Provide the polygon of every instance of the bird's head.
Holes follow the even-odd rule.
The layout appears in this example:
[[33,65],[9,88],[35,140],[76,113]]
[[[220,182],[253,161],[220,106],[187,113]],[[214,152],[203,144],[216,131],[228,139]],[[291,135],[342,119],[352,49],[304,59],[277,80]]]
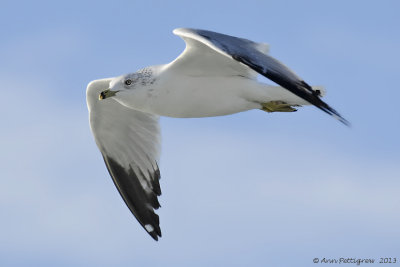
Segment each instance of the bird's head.
[[130,73],[132,74],[128,74],[117,77],[111,80],[108,89],[103,91],[99,94],[99,99],[102,100],[122,94],[129,93],[130,93],[136,88],[138,83],[137,82],[139,78],[137,74],[135,73]]
[[133,73],[127,74],[114,78],[110,81],[108,89],[101,91],[98,96],[100,100],[111,98],[115,100],[126,107],[139,110],[143,110],[147,107],[146,103],[152,95],[150,92],[154,90],[154,88],[156,81],[155,77],[153,75],[153,69],[146,68]]

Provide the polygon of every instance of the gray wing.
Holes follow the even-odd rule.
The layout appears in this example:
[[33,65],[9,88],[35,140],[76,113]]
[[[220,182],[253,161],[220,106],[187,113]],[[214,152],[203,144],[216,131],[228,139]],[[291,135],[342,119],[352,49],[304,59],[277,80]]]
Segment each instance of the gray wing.
[[[210,31],[194,29],[179,28],[173,32],[184,39],[187,45],[185,52],[172,63],[178,64],[185,59],[195,61],[195,59],[190,57],[190,54],[196,55],[201,54],[195,50],[200,48],[205,53],[204,46],[218,53],[243,64],[241,68],[246,67],[262,75],[283,87],[339,120],[348,126],[348,122],[336,111],[320,99],[320,91],[314,91],[308,84],[282,63],[276,59],[268,55],[262,48],[262,44],[256,43],[247,39],[239,38]],[[214,66],[215,69],[222,66]]]
[[159,182],[160,174],[157,164],[160,152],[160,132],[159,128],[158,117],[153,115],[126,108],[111,98],[99,101],[98,97],[100,92],[108,88],[110,79],[104,79],[91,82],[88,86],[87,91],[87,101],[89,112],[90,126],[96,142],[103,156],[105,163],[114,183],[123,199],[130,210],[139,222],[155,241],[161,236],[161,230],[159,224],[159,216],[153,211],[160,207],[157,197],[161,195],[161,191]]

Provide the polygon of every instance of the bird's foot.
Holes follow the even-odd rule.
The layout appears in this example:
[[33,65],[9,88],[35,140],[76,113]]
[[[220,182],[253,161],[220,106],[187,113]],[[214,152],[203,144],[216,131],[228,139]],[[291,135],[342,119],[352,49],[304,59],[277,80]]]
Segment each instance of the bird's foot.
[[268,112],[294,112],[298,110],[293,107],[296,105],[290,105],[282,101],[269,101],[271,102],[261,103],[262,107],[261,110]]

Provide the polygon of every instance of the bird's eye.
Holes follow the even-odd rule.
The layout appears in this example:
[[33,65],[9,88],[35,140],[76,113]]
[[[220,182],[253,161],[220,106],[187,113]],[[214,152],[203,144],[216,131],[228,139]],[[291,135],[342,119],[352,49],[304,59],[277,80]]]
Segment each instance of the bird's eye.
[[125,85],[129,85],[128,86],[132,84],[132,80],[128,79],[126,81],[125,79],[125,83],[124,81]]

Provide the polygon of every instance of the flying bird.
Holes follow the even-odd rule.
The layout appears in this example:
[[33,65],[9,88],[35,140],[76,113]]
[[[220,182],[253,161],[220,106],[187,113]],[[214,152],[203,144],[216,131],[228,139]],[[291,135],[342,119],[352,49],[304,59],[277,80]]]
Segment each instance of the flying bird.
[[[348,121],[321,99],[324,93],[322,87],[312,87],[282,63],[268,54],[269,48],[267,44],[254,42],[249,40],[205,30],[180,28],[172,31],[186,42],[186,48],[175,60],[168,64],[146,67],[135,72],[116,77],[91,81],[87,87],[87,101],[91,131],[114,183],[127,206],[150,236],[157,241],[161,234],[159,217],[154,211],[161,206],[157,197],[161,195],[159,162],[160,152],[160,137],[159,116],[183,118],[205,117],[226,115],[254,109],[258,109],[268,112],[294,112],[298,106],[313,105],[347,125]],[[257,75],[262,75],[277,84],[273,86],[257,81]]]

